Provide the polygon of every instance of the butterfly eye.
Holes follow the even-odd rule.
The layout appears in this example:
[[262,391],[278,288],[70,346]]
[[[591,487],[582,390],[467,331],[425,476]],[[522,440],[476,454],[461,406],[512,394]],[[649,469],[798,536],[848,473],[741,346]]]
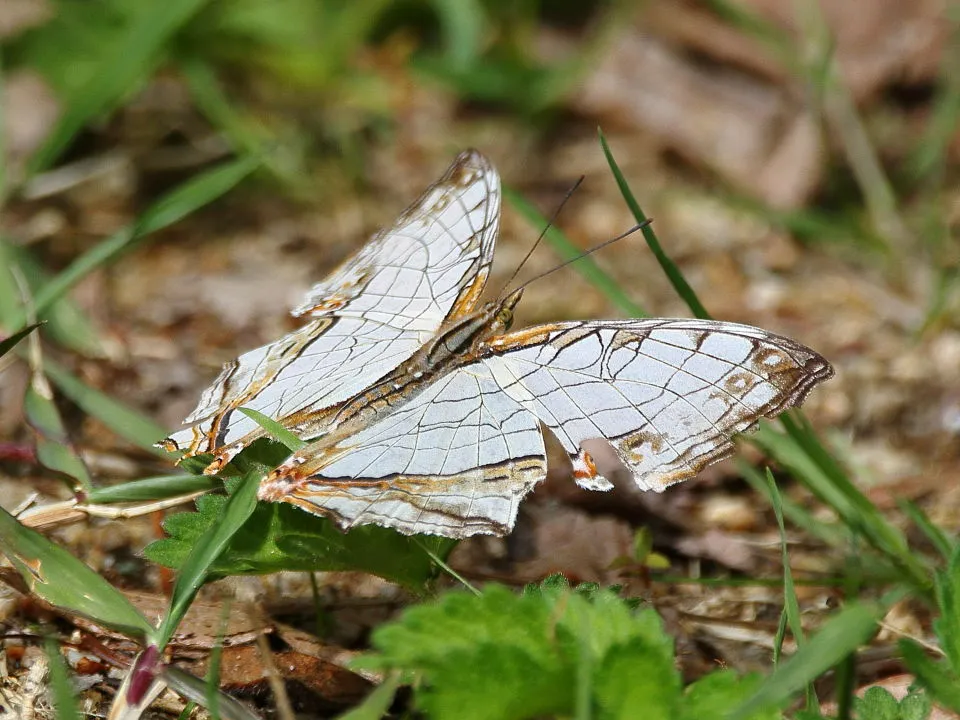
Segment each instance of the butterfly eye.
[[497,315],[497,321],[504,326],[505,330],[511,327],[514,317],[512,309],[504,307],[500,309]]

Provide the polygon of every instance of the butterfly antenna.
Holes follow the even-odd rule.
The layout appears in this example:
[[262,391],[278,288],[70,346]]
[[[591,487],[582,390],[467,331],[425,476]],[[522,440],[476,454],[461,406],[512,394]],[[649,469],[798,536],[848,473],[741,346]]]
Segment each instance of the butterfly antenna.
[[541,232],[522,260],[517,266],[509,279],[504,285],[500,295],[505,295],[506,290],[515,279],[522,268],[532,255],[549,230],[555,223],[561,211],[585,179],[585,176],[581,175],[573,185],[569,189]]
[[647,218],[642,222],[637,224],[623,233],[613,238],[604,241],[588,249],[552,268],[524,282],[521,287],[525,287],[533,282],[553,273],[594,253],[605,247],[625,238],[651,224],[652,218]]

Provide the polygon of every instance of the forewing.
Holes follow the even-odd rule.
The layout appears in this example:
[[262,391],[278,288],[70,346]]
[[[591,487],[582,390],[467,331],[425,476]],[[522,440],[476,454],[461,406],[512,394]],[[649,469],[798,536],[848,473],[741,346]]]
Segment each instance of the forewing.
[[337,406],[401,365],[447,320],[472,310],[487,279],[499,224],[500,190],[498,174],[485,158],[473,150],[461,154],[442,177],[401,215],[394,226],[380,233],[325,280],[313,286],[294,314],[314,318],[307,325],[275,342],[252,351],[227,364],[186,421],[192,425],[177,432],[161,444],[169,450],[186,450],[188,455],[215,451],[217,459],[210,469],[215,470],[264,432],[251,420],[236,410],[242,406],[257,410],[309,440],[325,432]]
[[501,389],[481,364],[456,370],[427,385],[418,395],[386,416],[334,446],[324,441],[305,447],[277,468],[261,485],[260,499],[288,502],[313,513],[329,517],[343,528],[373,523],[397,529],[405,534],[424,533],[460,538],[479,533],[506,534],[512,528],[521,499],[545,476],[546,466],[542,434],[537,419]]
[[536,327],[492,340],[481,362],[488,367],[504,391],[548,426],[572,458],[577,483],[591,489],[610,489],[610,484],[598,472],[583,444],[584,440],[608,439],[641,488],[659,490],[697,474],[702,468],[732,453],[732,435],[751,429],[761,417],[770,417],[802,402],[811,388],[832,375],[832,368],[819,354],[789,339],[749,326],[711,321],[658,319],[575,323]]

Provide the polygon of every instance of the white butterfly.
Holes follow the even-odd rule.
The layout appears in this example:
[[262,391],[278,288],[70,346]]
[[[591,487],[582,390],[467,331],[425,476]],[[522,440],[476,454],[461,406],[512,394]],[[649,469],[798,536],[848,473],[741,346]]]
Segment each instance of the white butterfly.
[[192,424],[161,443],[166,449],[215,454],[207,472],[214,472],[265,431],[236,409],[247,406],[275,419],[309,443],[277,467],[260,484],[259,499],[290,503],[333,520],[344,529],[373,522],[408,534],[427,533],[459,538],[479,533],[506,534],[512,529],[520,502],[547,474],[541,425],[548,427],[571,457],[576,483],[591,490],[610,490],[582,442],[606,438],[642,489],[662,490],[733,452],[732,436],[801,402],[813,386],[834,374],[827,360],[792,340],[753,327],[713,321],[663,319],[567,322],[508,332],[522,290],[475,310],[488,275],[499,225],[500,189],[497,172],[481,154],[468,150],[387,230],[382,232],[330,276],[313,287],[294,315],[312,318],[304,327],[227,365],[185,422]]

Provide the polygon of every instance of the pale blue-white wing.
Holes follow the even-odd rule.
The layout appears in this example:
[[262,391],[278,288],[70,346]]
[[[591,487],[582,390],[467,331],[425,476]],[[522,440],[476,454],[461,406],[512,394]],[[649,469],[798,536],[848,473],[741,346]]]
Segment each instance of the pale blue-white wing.
[[659,320],[568,323],[536,327],[498,337],[468,356],[460,367],[409,391],[409,401],[367,427],[332,444],[325,438],[296,452],[261,484],[260,499],[287,502],[332,519],[344,528],[371,523],[393,527],[405,533],[430,533],[462,538],[477,533],[505,534],[512,529],[519,501],[546,475],[539,422],[555,435],[571,457],[577,483],[592,490],[610,489],[582,444],[590,440],[608,440],[641,488],[657,490],[689,477],[733,451],[732,436],[802,401],[812,387],[833,374],[830,365],[817,353],[793,341],[753,327],[707,320]]
[[559,440],[572,459],[577,483],[591,489],[609,489],[610,483],[599,474],[583,443],[588,440],[608,440],[641,489],[659,490],[695,475],[706,466],[733,452],[732,436],[752,428],[762,417],[771,417],[801,403],[813,386],[833,375],[830,364],[814,351],[791,340],[757,328],[731,323],[696,320],[655,319],[569,323],[536,327],[492,339],[480,362],[490,370],[502,390],[545,424]]
[[499,226],[500,188],[497,171],[476,150],[462,153],[442,177],[402,214],[392,227],[380,233],[325,280],[315,285],[293,314],[312,318],[308,324],[275,342],[252,351],[227,364],[186,421],[189,425],[160,443],[164,447],[193,454],[213,452],[218,456],[210,470],[220,467],[250,442],[263,434],[259,426],[236,409],[246,406],[267,415],[307,439],[325,432],[337,406],[401,365],[446,321],[471,312],[484,288]]
[[279,466],[261,485],[260,499],[287,502],[331,519],[344,528],[370,523],[391,527],[407,534],[421,533],[463,537],[479,533],[505,534],[512,528],[521,499],[546,475],[546,464],[542,434],[537,419],[500,388],[490,373],[480,364],[447,374],[426,385],[407,403],[333,446],[323,440],[305,447]]

